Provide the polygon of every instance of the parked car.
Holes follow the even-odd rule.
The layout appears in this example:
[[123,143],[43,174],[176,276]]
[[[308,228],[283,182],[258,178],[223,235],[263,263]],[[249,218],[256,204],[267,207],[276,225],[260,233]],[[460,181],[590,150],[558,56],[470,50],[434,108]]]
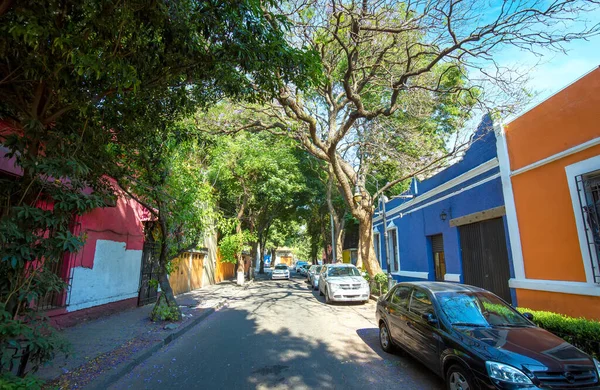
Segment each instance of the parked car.
[[342,301],[357,301],[365,303],[369,300],[370,292],[369,286],[366,280],[362,277],[360,272],[357,267],[351,264],[330,264],[324,265],[319,275],[319,282],[318,286],[320,295],[325,297],[326,303]]
[[323,266],[321,265],[313,265],[309,270],[309,283],[310,283],[313,290],[315,290],[318,288],[319,278],[320,272]]
[[308,264],[308,262],[304,261],[299,261],[297,262],[296,262],[295,266],[295,270],[297,273],[300,272],[300,268],[304,265]]
[[273,270],[271,274],[271,279],[290,279],[290,272],[288,266],[284,264],[277,264]]
[[600,363],[580,350],[553,334],[536,326],[531,320],[533,316],[529,313],[521,314],[501,299],[490,292],[473,286],[441,282],[404,282],[393,287],[389,293],[379,299],[376,311],[381,349],[390,353],[394,346],[398,346],[419,360],[444,379],[449,389],[600,389]]
[[305,264],[300,268],[300,272],[301,274],[306,276],[308,273],[308,269],[312,266],[309,264]]

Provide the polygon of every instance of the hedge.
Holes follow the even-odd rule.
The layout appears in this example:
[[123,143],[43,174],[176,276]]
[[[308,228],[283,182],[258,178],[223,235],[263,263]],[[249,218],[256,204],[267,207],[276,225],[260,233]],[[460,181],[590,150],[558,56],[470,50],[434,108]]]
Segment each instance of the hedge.
[[540,327],[553,333],[598,359],[600,359],[600,322],[581,318],[575,318],[556,313],[544,311],[536,311],[525,308],[518,308],[517,310],[522,313],[527,312],[533,314],[533,322]]

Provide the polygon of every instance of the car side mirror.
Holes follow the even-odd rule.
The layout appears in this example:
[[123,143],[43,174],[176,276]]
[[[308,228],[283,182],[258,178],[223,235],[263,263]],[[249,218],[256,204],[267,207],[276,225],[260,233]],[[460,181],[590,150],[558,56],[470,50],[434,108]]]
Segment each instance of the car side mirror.
[[427,313],[422,315],[423,320],[425,320],[428,324],[432,326],[436,326],[438,324],[438,320],[433,313]]
[[534,317],[534,315],[532,313],[526,312],[521,314],[523,315],[523,316],[530,321],[533,321]]

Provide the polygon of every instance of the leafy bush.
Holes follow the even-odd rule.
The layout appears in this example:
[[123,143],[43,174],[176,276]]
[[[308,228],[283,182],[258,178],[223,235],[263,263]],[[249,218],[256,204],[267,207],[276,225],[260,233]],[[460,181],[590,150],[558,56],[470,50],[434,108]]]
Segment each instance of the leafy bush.
[[386,273],[379,273],[372,277],[366,273],[362,276],[369,282],[371,289],[371,293],[375,295],[381,295],[387,293],[388,289],[388,281]]
[[44,382],[43,381],[32,376],[28,376],[21,378],[14,376],[8,373],[6,373],[0,376],[0,388],[4,390],[18,390],[27,389],[34,390],[41,389]]
[[40,365],[53,359],[57,352],[69,353],[69,345],[49,323],[48,318],[33,311],[29,311],[24,315],[16,319],[12,318],[10,313],[6,311],[4,305],[0,303],[0,373],[5,372],[15,372],[16,368],[19,364],[19,357],[27,350],[29,354],[27,366],[29,372],[36,372]]
[[533,322],[540,327],[545,329],[555,334],[589,354],[600,359],[600,322],[595,321],[582,318],[575,318],[556,313],[544,311],[536,311],[525,308],[518,308],[517,310],[522,313],[528,312],[534,315]]
[[160,294],[160,296],[151,313],[150,317],[152,321],[177,321],[181,320],[181,314],[178,308],[175,303],[172,305],[169,304],[164,294]]

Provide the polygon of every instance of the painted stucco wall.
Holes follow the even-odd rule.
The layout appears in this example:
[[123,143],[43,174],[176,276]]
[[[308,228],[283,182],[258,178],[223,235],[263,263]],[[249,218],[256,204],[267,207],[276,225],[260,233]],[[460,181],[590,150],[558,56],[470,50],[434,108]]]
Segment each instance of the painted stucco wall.
[[[421,182],[413,183],[410,191],[418,190],[414,199],[394,199],[386,204],[388,227],[397,227],[400,268],[400,274],[407,271],[418,277],[394,275],[395,280],[435,280],[435,275],[429,235],[443,234],[446,274],[460,275],[459,280],[462,281],[462,264],[458,228],[449,226],[449,220],[455,218],[504,205],[501,181],[496,159],[496,140],[489,118],[484,118],[476,133],[478,141],[474,142],[461,160],[430,178]],[[470,171],[478,169],[483,164],[488,164],[490,168],[440,192],[433,196],[421,201],[420,197],[433,191],[438,191],[440,186]],[[382,268],[386,268],[386,259],[383,224],[380,217],[375,219],[374,229],[378,234],[381,251]],[[443,210],[447,215],[446,221],[442,221],[440,216]],[[411,205],[399,211],[394,208]]]
[[79,252],[73,255],[71,262],[71,286],[67,300],[67,311],[71,312],[104,304],[137,297],[139,285],[142,253],[144,238],[143,222],[150,219],[149,213],[138,203],[121,192],[113,181],[114,188],[118,196],[115,206],[95,209],[79,218],[79,222],[76,233],[83,233],[86,237],[85,245]]
[[142,250],[128,250],[125,243],[105,240],[98,240],[95,244],[95,254],[92,268],[80,267],[72,268],[73,276],[68,309],[69,312],[130,298],[136,297],[138,293],[141,263]]
[[[597,68],[558,93],[504,126],[505,138],[508,160],[504,162],[510,172],[509,186],[513,194],[515,209],[512,229],[520,238],[520,244],[515,246],[513,250],[522,270],[510,284],[520,287],[516,289],[519,305],[534,309],[555,311],[571,315],[600,319],[600,286],[590,281],[589,270],[591,260],[584,257],[586,251],[582,251],[581,240],[576,221],[581,215],[578,200],[573,198],[572,188],[575,184],[575,178],[569,175],[569,167],[597,158],[600,154],[600,124],[598,117],[600,102],[600,69]],[[600,164],[590,164],[589,172],[600,169]]]

